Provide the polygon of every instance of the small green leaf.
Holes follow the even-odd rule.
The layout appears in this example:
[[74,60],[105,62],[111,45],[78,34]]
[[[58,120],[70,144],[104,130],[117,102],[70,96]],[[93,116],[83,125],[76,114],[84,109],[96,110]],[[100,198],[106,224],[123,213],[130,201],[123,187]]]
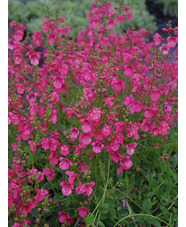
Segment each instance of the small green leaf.
[[107,203],[102,203],[99,207],[99,212],[105,214],[108,212],[109,208],[109,204]]
[[157,227],[161,227],[161,226],[160,222],[156,219],[152,219],[148,220],[148,222],[149,223],[153,226]]
[[105,227],[105,225],[103,224],[104,223],[99,220],[98,222],[98,226],[101,227]]
[[129,210],[129,215],[133,214],[133,212],[128,202],[129,201],[126,201],[128,212]]
[[145,210],[150,210],[152,206],[150,198],[146,198],[146,200],[145,198],[142,204],[142,206],[143,206]]
[[39,212],[38,214],[37,208],[35,208],[31,211],[31,215],[35,218],[38,218],[39,216]]
[[93,225],[95,221],[95,217],[94,216],[90,216],[89,213],[84,219],[85,222],[87,226]]

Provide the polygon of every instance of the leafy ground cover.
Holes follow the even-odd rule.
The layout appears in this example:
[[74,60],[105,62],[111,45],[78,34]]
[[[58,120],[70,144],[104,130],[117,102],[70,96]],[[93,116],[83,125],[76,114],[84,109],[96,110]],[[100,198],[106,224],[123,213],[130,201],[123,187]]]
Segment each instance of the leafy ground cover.
[[[146,226],[178,226],[177,213],[178,209],[177,198],[177,172],[178,168],[177,159],[177,96],[178,64],[177,49],[174,50],[174,59],[169,62],[171,49],[176,48],[178,40],[178,28],[168,24],[162,31],[169,34],[165,40],[159,33],[154,34],[152,42],[148,42],[149,31],[142,29],[136,32],[132,23],[133,13],[128,6],[119,5],[112,11],[112,3],[99,1],[92,4],[92,11],[87,13],[88,26],[74,38],[69,38],[70,26],[64,26],[66,19],[60,16],[55,19],[45,18],[41,24],[41,30],[33,31],[32,40],[28,36],[23,40],[25,26],[13,20],[10,25],[14,30],[13,34],[9,34],[9,165],[9,226],[17,227],[28,226],[98,226]],[[127,21],[132,24],[125,32],[115,33],[113,28],[118,24],[122,31],[122,22]]]

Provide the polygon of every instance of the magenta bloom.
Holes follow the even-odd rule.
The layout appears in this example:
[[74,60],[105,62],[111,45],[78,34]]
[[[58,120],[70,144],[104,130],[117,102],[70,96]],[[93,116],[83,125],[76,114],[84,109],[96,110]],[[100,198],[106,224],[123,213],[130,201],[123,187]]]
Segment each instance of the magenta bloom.
[[91,122],[86,119],[81,119],[80,121],[83,125],[82,126],[82,130],[84,133],[88,133],[92,131],[92,127]]
[[60,217],[59,218],[59,222],[62,223],[66,221],[66,224],[67,226],[72,224],[73,222],[73,221],[68,213],[62,212],[64,211],[59,211],[58,214]]
[[75,189],[77,194],[81,194],[86,193],[89,197],[91,195],[93,191],[92,187],[95,186],[95,182],[85,183],[84,186],[82,185],[80,181],[79,182],[79,186],[75,187],[77,188]]
[[78,138],[79,134],[79,130],[78,129],[74,127],[75,128],[71,128],[70,130],[71,134],[69,135],[70,139],[73,139],[74,140]]
[[117,20],[120,24],[121,23],[125,20],[125,16],[120,14],[118,14],[117,16]]
[[90,144],[91,142],[91,134],[89,133],[84,133],[80,135],[79,140],[80,142],[86,145]]
[[169,36],[167,39],[167,44],[169,48],[174,48],[176,45],[178,41],[178,37],[173,37]]
[[126,72],[124,72],[127,77],[131,77],[134,71],[133,66],[129,65],[125,65],[124,67],[125,71]]
[[132,167],[133,164],[132,161],[131,161],[129,156],[126,156],[123,158],[122,159],[120,162],[120,166],[118,170],[117,169],[117,174],[120,174],[123,170],[127,170]]
[[32,50],[28,51],[30,52],[26,52],[28,53],[26,54],[28,57],[31,63],[31,64],[35,66],[39,64],[40,54],[39,53]]
[[159,46],[161,41],[164,39],[158,34],[160,33],[156,33],[153,37],[153,40],[156,46]]
[[60,161],[59,165],[60,169],[65,170],[67,170],[71,165],[72,167],[72,162],[69,160],[62,157],[60,157],[59,160]]
[[127,144],[126,147],[127,152],[129,155],[133,155],[134,151],[134,147],[135,149],[137,147],[137,143],[135,142],[136,143]]
[[99,107],[97,110],[95,107],[90,113],[89,117],[90,115],[90,120],[93,121],[100,119],[102,112]]
[[47,175],[47,180],[49,181],[53,179],[54,175],[54,169],[51,168],[51,169],[47,167],[43,169],[43,172],[46,177]]
[[35,189],[37,192],[36,197],[35,195],[35,199],[38,201],[40,201],[44,200],[44,195],[45,195],[49,193],[49,191],[42,188],[39,190],[40,189]]
[[66,146],[64,145],[60,147],[60,153],[65,156],[69,154],[69,146]]
[[86,216],[89,211],[88,208],[84,207],[80,207],[77,209],[79,213],[79,217],[80,216],[83,218]]
[[96,153],[100,153],[101,152],[101,148],[102,150],[104,146],[100,141],[96,141],[92,143],[93,148],[93,152]]
[[56,165],[58,162],[58,158],[59,156],[57,152],[53,151],[52,151],[50,155],[48,156],[49,162],[51,165]]
[[74,185],[64,181],[62,181],[62,183],[61,181],[59,185],[62,187],[62,194],[66,196],[70,195],[71,194],[73,189],[74,189]]
[[68,182],[71,184],[73,184],[74,181],[77,176],[81,176],[80,175],[75,173],[71,171],[66,171],[65,174],[66,174],[70,177],[68,177]]

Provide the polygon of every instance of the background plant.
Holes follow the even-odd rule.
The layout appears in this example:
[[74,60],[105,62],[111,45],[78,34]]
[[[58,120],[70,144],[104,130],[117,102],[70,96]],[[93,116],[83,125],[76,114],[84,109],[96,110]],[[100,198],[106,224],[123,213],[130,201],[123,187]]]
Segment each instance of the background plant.
[[[70,37],[77,35],[78,30],[83,30],[88,24],[86,18],[86,10],[91,11],[91,6],[92,0],[71,0],[73,1],[66,0],[62,1],[58,0],[51,1],[47,0],[31,0],[25,1],[13,0],[9,0],[8,4],[9,12],[9,20],[15,20],[15,19],[25,25],[28,32],[32,34],[34,30],[40,30],[41,21],[44,19],[47,14],[47,10],[49,10],[50,16],[51,19],[56,17],[56,13],[57,14],[66,18],[65,26],[71,26],[71,30]],[[118,6],[120,2],[131,7],[131,9],[134,13],[133,21],[134,25],[137,29],[144,28],[150,31],[154,31],[156,28],[153,15],[152,17],[146,9],[145,0],[137,1],[139,0],[125,1],[121,1],[113,0],[111,1],[113,4],[112,9]],[[131,22],[125,21],[122,25],[122,29],[126,30],[130,23]],[[115,30],[117,32],[121,31],[120,27],[116,25]]]

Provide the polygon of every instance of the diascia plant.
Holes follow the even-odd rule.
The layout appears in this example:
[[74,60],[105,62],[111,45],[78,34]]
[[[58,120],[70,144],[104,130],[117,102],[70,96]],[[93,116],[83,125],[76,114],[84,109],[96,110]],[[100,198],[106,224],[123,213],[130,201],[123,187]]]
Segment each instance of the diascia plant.
[[[153,37],[153,42],[148,43],[146,37],[149,33],[144,29],[137,31],[131,28],[120,36],[111,32],[116,23],[121,23],[125,20],[131,21],[133,14],[127,6],[121,6],[110,12],[111,2],[103,4],[92,2],[92,12],[87,12],[88,27],[78,33],[77,37],[72,40],[67,39],[71,27],[64,27],[65,18],[61,17],[54,20],[44,19],[41,25],[41,31],[35,31],[30,42],[27,37],[23,42],[25,26],[12,20],[11,27],[15,29],[13,34],[9,34],[9,95],[8,99],[9,115],[9,206],[9,225],[14,227],[31,226],[78,226],[84,222],[89,226],[116,226],[118,221],[124,217],[126,212],[121,210],[115,200],[119,191],[128,198],[130,193],[135,194],[136,187],[128,188],[126,179],[128,170],[134,173],[137,165],[143,169],[139,160],[144,160],[144,151],[140,155],[135,155],[147,141],[156,141],[155,147],[166,143],[170,131],[177,123],[177,72],[178,64],[177,50],[174,51],[174,59],[170,61],[169,50],[177,46],[178,27],[172,28],[170,24],[163,32],[168,32],[168,38],[164,39],[160,34],[156,33]],[[130,216],[132,208],[136,213],[145,209],[133,199],[134,207],[125,200],[120,199],[122,209],[128,208]],[[160,153],[155,149],[152,153],[155,162],[160,159]],[[161,160],[168,161],[169,156],[161,153]],[[110,222],[104,216],[111,210]],[[135,219],[131,218],[130,222],[135,224]]]

